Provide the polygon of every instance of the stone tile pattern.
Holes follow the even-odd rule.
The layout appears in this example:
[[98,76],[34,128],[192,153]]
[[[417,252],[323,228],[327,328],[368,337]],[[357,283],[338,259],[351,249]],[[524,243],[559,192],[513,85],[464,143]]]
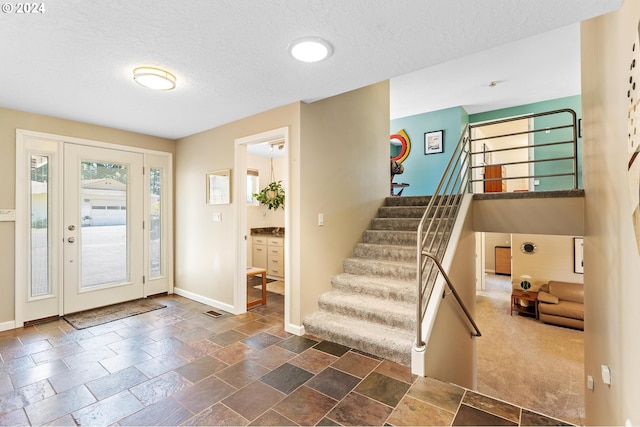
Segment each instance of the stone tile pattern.
[[561,421],[438,380],[413,376],[408,367],[311,336],[299,337],[285,333],[283,326],[283,296],[269,293],[267,305],[256,307],[244,314],[235,316],[227,314],[216,318],[203,314],[212,308],[176,295],[156,297],[168,308],[78,331],[61,320],[0,333],[0,425],[356,425],[564,425]]

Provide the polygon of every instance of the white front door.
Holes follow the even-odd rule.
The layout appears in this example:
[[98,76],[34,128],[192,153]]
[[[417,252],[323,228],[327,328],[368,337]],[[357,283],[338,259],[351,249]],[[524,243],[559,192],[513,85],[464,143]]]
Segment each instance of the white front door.
[[65,143],[64,148],[63,258],[64,292],[63,310],[65,314],[144,297],[143,277],[144,273],[144,203],[143,154]]

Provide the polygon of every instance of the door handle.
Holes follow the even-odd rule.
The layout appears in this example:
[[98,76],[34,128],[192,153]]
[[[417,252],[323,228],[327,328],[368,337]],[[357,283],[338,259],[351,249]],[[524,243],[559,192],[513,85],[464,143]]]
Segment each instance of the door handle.
[[75,238],[74,237],[70,237],[66,240],[70,243],[74,243],[75,242]]

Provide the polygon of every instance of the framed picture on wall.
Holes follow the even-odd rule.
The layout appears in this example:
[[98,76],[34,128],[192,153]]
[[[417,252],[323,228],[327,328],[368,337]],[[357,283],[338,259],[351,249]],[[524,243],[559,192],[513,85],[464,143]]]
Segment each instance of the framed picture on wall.
[[231,170],[227,169],[206,174],[206,204],[209,205],[230,204],[230,186]]
[[425,155],[428,154],[443,153],[443,130],[438,131],[426,132],[424,135],[424,139]]
[[583,249],[583,237],[574,237],[574,273],[583,274],[584,272]]

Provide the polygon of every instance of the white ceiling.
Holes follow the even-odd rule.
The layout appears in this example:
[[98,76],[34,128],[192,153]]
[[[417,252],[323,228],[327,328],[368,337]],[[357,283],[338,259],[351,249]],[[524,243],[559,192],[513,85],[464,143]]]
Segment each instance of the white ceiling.
[[[536,96],[557,97],[549,82],[557,78],[561,60],[556,53],[529,54],[538,44],[523,40],[524,47],[506,45],[507,52],[490,48],[551,31],[618,8],[623,0],[421,0],[137,0],[84,1],[80,0],[58,0],[45,3],[45,13],[28,15],[3,13],[0,28],[0,106],[176,139],[295,101],[321,99],[387,79],[392,79],[392,117],[397,117],[462,104],[471,112],[528,102],[527,91],[534,91]],[[314,64],[298,63],[287,55],[287,44],[303,36],[321,36],[332,44],[335,52],[328,60]],[[144,65],[163,67],[176,75],[178,88],[169,92],[153,92],[132,81],[132,68]],[[574,39],[576,26],[552,32],[552,53],[567,34]],[[575,94],[576,46],[569,50],[573,71],[567,80],[570,94]],[[490,80],[502,81],[490,92],[487,85]]]

